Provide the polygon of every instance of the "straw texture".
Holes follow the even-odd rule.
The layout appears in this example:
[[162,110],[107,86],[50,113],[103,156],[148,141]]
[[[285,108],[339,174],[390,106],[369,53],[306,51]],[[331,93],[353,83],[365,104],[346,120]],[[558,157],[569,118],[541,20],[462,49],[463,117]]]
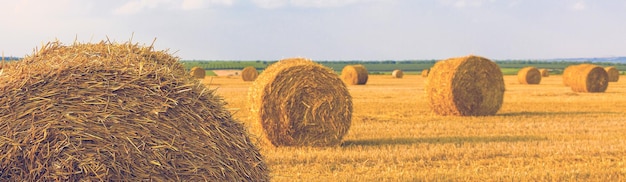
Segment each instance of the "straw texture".
[[588,64],[582,64],[578,65],[571,65],[567,67],[564,69],[562,77],[564,86],[570,86],[571,84],[572,76],[576,73],[576,68],[581,65],[590,65]]
[[426,81],[425,90],[431,109],[435,113],[441,115],[472,116],[483,116],[496,114],[502,105],[505,88],[502,73],[498,65],[486,58],[475,56],[468,56],[464,57],[453,58],[437,62],[431,69]]
[[200,79],[204,79],[205,75],[206,77],[206,71],[202,68],[198,67],[194,67],[190,70],[190,74],[193,78]]
[[346,86],[333,70],[304,58],[292,58],[282,60],[267,67],[253,84],[249,91],[250,106],[254,119],[258,121],[263,128],[264,134],[273,146],[335,146],[341,144],[343,136],[347,133],[351,125],[352,109],[352,100]]
[[517,74],[518,80],[520,84],[539,84],[541,81],[541,77],[542,79],[541,73],[537,68],[533,67],[527,67],[520,69]]
[[549,77],[550,73],[549,75],[549,70],[547,69],[539,69],[539,73],[540,72],[542,77]]
[[403,76],[403,71],[398,69],[394,70],[393,69],[392,76],[394,78],[402,78]]
[[241,73],[241,78],[242,76],[243,81],[255,81],[259,74],[255,67],[251,66],[248,66],[243,69]]
[[422,77],[428,77],[429,71],[428,69],[424,69],[421,73]]
[[69,47],[57,42],[47,44],[37,52],[13,64],[5,65],[0,81],[0,180],[23,181],[269,181],[268,171],[257,149],[251,142],[241,123],[234,120],[224,107],[222,99],[190,76],[176,58],[163,51],[153,51],[151,47],[144,47],[129,43],[121,44],[106,42],[91,44],[75,43]]
[[608,75],[604,68],[600,67],[596,65],[586,64],[582,64],[575,67],[574,72],[571,76],[569,83],[571,88],[574,92],[605,92],[608,87]]
[[368,77],[368,72],[366,68],[362,65],[346,65],[343,69],[341,73],[341,78],[346,84],[351,85],[364,85],[367,83]]
[[618,82],[620,77],[619,72],[616,67],[612,66],[609,66],[604,68],[608,75],[608,81],[611,82]]

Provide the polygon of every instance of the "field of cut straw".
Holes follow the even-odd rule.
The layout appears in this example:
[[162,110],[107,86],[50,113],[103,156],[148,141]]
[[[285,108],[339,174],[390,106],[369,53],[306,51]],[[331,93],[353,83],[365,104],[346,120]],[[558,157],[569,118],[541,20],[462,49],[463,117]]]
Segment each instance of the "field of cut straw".
[[[563,86],[561,74],[544,77],[539,85],[521,85],[515,75],[504,76],[506,89],[502,107],[495,116],[479,117],[440,116],[432,114],[424,95],[424,77],[417,75],[406,75],[401,79],[393,78],[389,75],[370,75],[367,85],[349,85],[348,89],[353,98],[354,107],[352,125],[341,146],[326,148],[302,148],[261,146],[261,152],[269,168],[272,181],[447,181],[451,180],[480,181],[626,181],[626,89],[626,80],[621,79],[617,82],[611,82],[605,93],[575,93],[568,87]],[[207,77],[202,81],[211,88],[217,88],[217,94],[223,96],[228,103],[227,107],[239,121],[243,121],[255,138],[263,136],[250,117],[246,98],[248,89],[253,84],[234,77]]]

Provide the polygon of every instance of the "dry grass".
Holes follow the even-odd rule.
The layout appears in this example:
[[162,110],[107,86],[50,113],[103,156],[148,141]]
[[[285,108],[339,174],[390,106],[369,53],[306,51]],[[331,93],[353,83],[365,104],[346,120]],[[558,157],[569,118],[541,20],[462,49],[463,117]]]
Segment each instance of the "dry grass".
[[423,71],[422,69],[421,76],[425,78],[428,77],[429,71],[428,69],[424,69]]
[[362,65],[347,65],[342,69],[341,74],[341,78],[346,84],[351,85],[364,85],[367,83],[369,74],[366,68]]
[[35,53],[20,61],[5,65],[0,80],[0,181],[211,181],[231,181],[260,180],[270,177],[258,149],[252,143],[244,129],[244,125],[235,120],[225,107],[222,99],[190,76],[176,58],[163,51],[154,51],[152,47],[144,47],[129,43],[121,44],[106,42],[91,44],[76,43],[68,47],[52,41]]
[[190,73],[191,77],[198,79],[204,79],[205,75],[206,77],[206,72],[203,68],[197,67],[192,67],[194,68],[190,69]]
[[617,82],[619,79],[619,72],[616,67],[612,66],[609,66],[604,68],[608,75],[609,82]]
[[393,78],[402,78],[404,74],[402,70],[396,69],[397,70],[393,70],[392,75]]
[[[495,116],[481,117],[466,117],[440,116],[431,114],[427,101],[424,97],[424,78],[419,75],[407,75],[402,79],[395,79],[388,76],[372,75],[367,86],[349,87],[353,99],[354,107],[352,126],[342,146],[333,148],[263,148],[262,152],[270,168],[272,181],[622,181],[626,179],[626,109],[623,105],[626,101],[626,81],[612,82],[605,93],[575,93],[562,85],[562,77],[557,75],[541,79],[543,84],[531,86],[519,84],[516,76],[504,76],[506,90],[502,107]],[[250,112],[245,109],[247,88],[252,85],[239,79],[217,78],[212,82],[221,85],[216,92],[225,97],[235,116],[249,125],[255,121],[249,119]]]
[[350,128],[353,108],[351,97],[346,86],[333,70],[304,58],[291,58],[282,60],[269,66],[265,70],[256,80],[250,88],[249,93],[251,115],[262,127],[265,135],[274,146],[336,146],[341,144],[343,138]]
[[550,74],[548,69],[539,69],[539,73],[540,72],[542,77],[549,77]]
[[245,67],[241,72],[241,77],[243,80],[244,81],[255,81],[259,74],[256,68],[252,66],[247,66],[249,67]]
[[478,116],[493,115],[498,111],[502,104],[503,93],[505,89],[503,80],[503,76],[499,66],[492,61],[483,57],[471,56],[452,58],[437,62],[430,70],[429,76],[426,79],[426,94],[433,112],[442,115],[469,116]]
[[526,67],[519,70],[517,74],[519,83],[524,84],[539,84],[541,81],[542,76],[542,72],[538,69],[534,67],[530,66],[532,67]]
[[608,85],[608,75],[604,68],[595,65],[583,64],[574,68],[574,72],[570,77],[569,85],[573,91],[578,92],[603,92],[607,89]]

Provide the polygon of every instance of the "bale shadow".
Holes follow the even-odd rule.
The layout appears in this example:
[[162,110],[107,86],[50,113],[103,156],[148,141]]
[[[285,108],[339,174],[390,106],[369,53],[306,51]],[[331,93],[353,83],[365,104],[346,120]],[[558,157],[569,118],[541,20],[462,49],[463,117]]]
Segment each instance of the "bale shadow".
[[572,115],[579,115],[598,114],[605,114],[603,115],[610,114],[620,114],[616,112],[527,112],[523,111],[522,112],[518,112],[500,113],[495,115],[498,116],[506,116],[504,117],[511,116],[550,116],[567,115],[571,116]]
[[379,138],[371,139],[351,140],[347,140],[343,142],[342,147],[361,146],[371,146],[394,145],[408,145],[424,143],[431,144],[445,144],[452,143],[461,145],[467,143],[479,143],[502,142],[520,142],[537,141],[541,141],[548,140],[547,137],[528,135],[521,136],[462,136],[440,137],[414,138]]

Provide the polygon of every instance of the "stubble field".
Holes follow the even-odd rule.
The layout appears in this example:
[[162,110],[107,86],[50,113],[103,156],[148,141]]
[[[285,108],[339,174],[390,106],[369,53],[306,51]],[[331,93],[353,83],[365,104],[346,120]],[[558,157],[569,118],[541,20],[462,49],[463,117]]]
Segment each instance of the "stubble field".
[[[348,86],[353,99],[354,108],[351,128],[342,146],[327,148],[297,148],[285,147],[275,148],[258,142],[266,162],[270,168],[272,181],[490,181],[621,181],[626,180],[626,86],[626,79],[610,83],[606,93],[575,93],[568,87],[563,86],[561,76],[543,77],[540,85],[519,85],[516,76],[504,76],[506,88],[503,106],[495,116],[481,117],[461,117],[439,116],[431,113],[424,92],[424,78],[417,75],[407,75],[399,80],[387,75],[370,75],[367,85]],[[224,98],[230,111],[234,113],[234,117],[245,124],[253,137],[260,141],[263,136],[260,129],[250,116],[247,103],[247,91],[252,82],[244,82],[238,77],[207,77],[202,81]]]

